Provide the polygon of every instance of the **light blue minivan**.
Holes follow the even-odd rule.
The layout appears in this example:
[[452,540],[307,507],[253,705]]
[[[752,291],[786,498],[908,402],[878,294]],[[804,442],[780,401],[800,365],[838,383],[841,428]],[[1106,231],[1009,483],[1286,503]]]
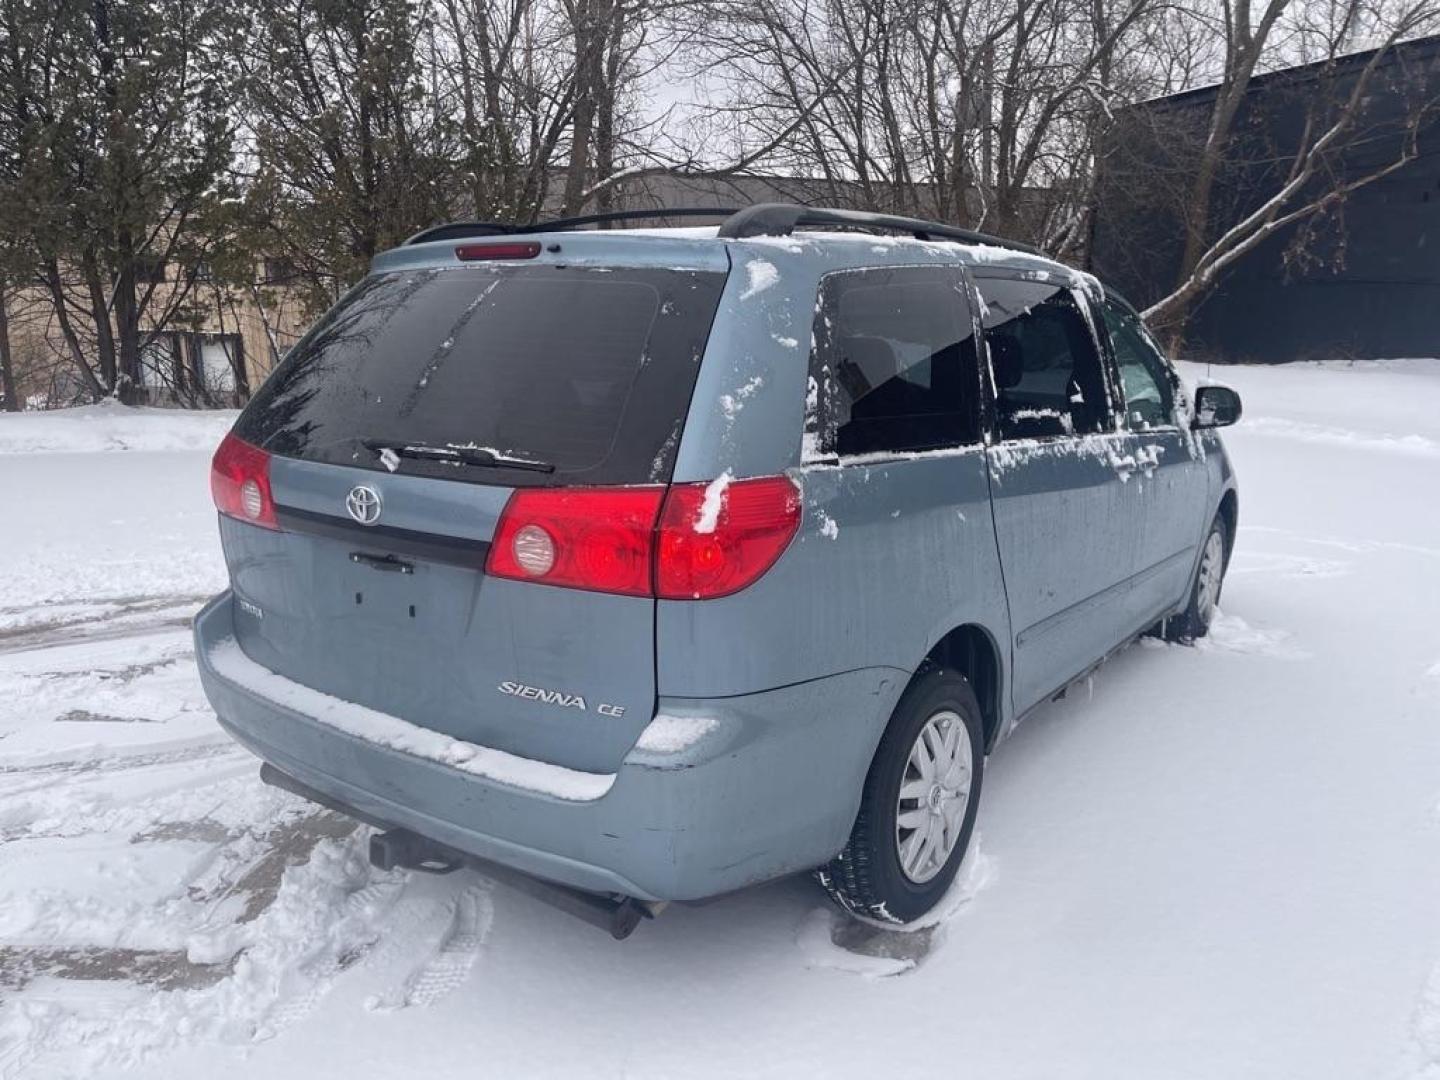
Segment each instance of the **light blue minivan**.
[[376,865],[442,870],[477,864],[624,936],[669,901],[694,901],[810,869],[845,910],[898,923],[924,915],[951,885],[975,824],[986,752],[1013,722],[1147,630],[1184,642],[1207,632],[1237,529],[1237,485],[1215,429],[1238,419],[1241,403],[1226,387],[1202,386],[1192,402],[1134,310],[1094,279],[1006,241],[916,219],[773,204],[731,212],[717,228],[584,230],[594,217],[525,227],[462,223],[433,228],[391,251],[294,348],[246,408],[215,456],[212,481],[231,584],[196,619],[197,654],[206,691],[223,726],[263,759],[266,780],[378,827],[370,848]]

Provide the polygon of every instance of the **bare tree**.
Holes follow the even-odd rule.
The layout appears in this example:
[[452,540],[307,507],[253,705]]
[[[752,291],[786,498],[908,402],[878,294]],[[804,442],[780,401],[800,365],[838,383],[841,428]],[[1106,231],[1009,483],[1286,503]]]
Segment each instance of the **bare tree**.
[[430,9],[404,0],[363,0],[339,5],[309,0],[251,0],[247,10],[249,31],[235,40],[233,54],[241,72],[240,110],[245,141],[238,165],[247,192],[243,227],[231,242],[246,246],[252,267],[262,255],[287,258],[298,270],[317,310],[333,302],[339,289],[361,276],[375,254],[453,209],[450,163],[456,131],[444,111],[427,107],[426,48],[432,27]]
[[1154,0],[734,0],[707,11],[712,31],[703,61],[709,76],[728,90],[725,112],[732,117],[736,140],[752,146],[776,145],[763,162],[773,168],[814,176],[827,201],[938,216],[1063,248],[1083,237],[1082,219],[1092,150],[1102,120],[1124,92],[1115,81],[1129,70],[1114,57],[1154,6]]
[[8,233],[12,251],[24,252],[25,272],[11,275],[20,284],[38,286],[49,294],[77,378],[92,396],[117,393],[128,400],[138,384],[142,352],[157,330],[187,301],[196,265],[215,238],[203,224],[231,153],[226,64],[216,45],[228,32],[231,16],[225,9],[193,0],[60,0],[44,6],[6,0],[0,4],[0,143],[6,170]]
[[[1396,44],[1438,24],[1440,9],[1432,0],[1417,0],[1397,9],[1375,12],[1362,0],[1347,0],[1328,9],[1330,21],[1324,30],[1313,21],[1313,9],[1293,8],[1297,0],[1270,0],[1257,17],[1247,0],[1223,0],[1224,70],[1209,108],[1206,129],[1193,155],[1179,149],[1187,181],[1177,193],[1185,240],[1173,289],[1143,314],[1178,343],[1194,304],[1215,286],[1226,268],[1281,231],[1339,209],[1349,194],[1400,169],[1416,158],[1418,131],[1436,112],[1435,78],[1409,79],[1401,67],[1398,78],[1391,63]],[[1313,48],[1317,39],[1329,53],[1306,86],[1305,119],[1301,135],[1291,146],[1259,148],[1240,124],[1253,77],[1265,66],[1277,67]],[[1227,173],[1244,173],[1258,194],[1247,203],[1217,212],[1216,189]],[[1346,62],[1341,55],[1369,15],[1379,41],[1363,63]],[[1357,146],[1382,141],[1394,148],[1379,160],[1353,153]],[[1403,102],[1400,115],[1388,119],[1375,116],[1377,100]],[[1183,142],[1186,129],[1178,123],[1170,134]],[[1263,175],[1256,167],[1257,160],[1276,165]],[[1375,96],[1383,81],[1387,95]],[[1298,26],[1286,17],[1299,14]]]

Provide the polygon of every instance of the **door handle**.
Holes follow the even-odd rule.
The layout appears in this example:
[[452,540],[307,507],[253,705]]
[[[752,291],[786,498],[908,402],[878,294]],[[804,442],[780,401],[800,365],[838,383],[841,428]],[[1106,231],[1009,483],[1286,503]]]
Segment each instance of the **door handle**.
[[358,551],[349,553],[350,560],[355,563],[368,566],[376,570],[406,574],[413,574],[414,570],[413,564],[400,559],[393,555],[377,555]]

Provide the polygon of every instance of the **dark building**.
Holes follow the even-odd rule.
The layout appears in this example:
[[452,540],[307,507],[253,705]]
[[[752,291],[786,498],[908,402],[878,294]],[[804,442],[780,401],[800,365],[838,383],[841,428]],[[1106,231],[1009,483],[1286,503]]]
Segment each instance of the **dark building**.
[[[1283,227],[1223,273],[1218,286],[1195,307],[1186,330],[1186,353],[1219,360],[1272,362],[1308,358],[1440,356],[1440,36],[1392,46],[1370,77],[1358,120],[1300,202],[1340,180],[1364,177],[1400,157],[1409,125],[1418,119],[1418,156],[1397,170],[1358,189],[1311,218]],[[1167,295],[1177,283],[1184,244],[1185,201],[1217,92],[1213,86],[1143,103],[1121,112],[1102,160],[1090,253],[1091,268],[1142,308]],[[1208,226],[1210,240],[1254,210],[1281,187],[1300,147],[1329,125],[1374,53],[1360,53],[1336,61],[1282,70],[1253,78],[1237,119],[1236,136],[1222,169]]]

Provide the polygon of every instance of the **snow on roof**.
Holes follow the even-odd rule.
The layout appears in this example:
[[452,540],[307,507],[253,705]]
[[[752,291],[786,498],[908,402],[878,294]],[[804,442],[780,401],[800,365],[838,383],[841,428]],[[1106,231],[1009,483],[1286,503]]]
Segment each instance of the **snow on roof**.
[[1042,255],[1032,253],[1000,243],[971,243],[948,239],[920,239],[912,236],[883,234],[851,230],[797,228],[793,234],[755,236],[729,242],[741,244],[773,247],[795,254],[803,253],[811,243],[863,245],[878,254],[905,249],[931,257],[942,255],[958,256],[967,263],[1007,263],[1055,272],[1078,278],[1090,277],[1073,268]]
[[628,228],[620,231],[626,236],[645,236],[661,238],[690,239],[712,239],[717,236],[719,225],[708,226],[660,227]]
[[[1090,276],[1045,256],[1008,246],[998,237],[995,243],[972,242],[950,239],[922,239],[908,235],[829,227],[801,227],[788,234],[759,235],[741,238],[723,238],[727,244],[776,249],[792,254],[802,254],[813,245],[864,245],[873,254],[883,254],[903,250],[928,258],[949,257],[970,264],[1007,264],[1013,268],[1040,270],[1067,276],[1079,287],[1092,287],[1095,281]],[[719,240],[719,225],[699,226],[645,227],[610,230],[557,230],[554,235],[621,240],[636,238],[675,241]],[[542,227],[530,236],[547,235]],[[403,247],[376,257],[382,259]]]

